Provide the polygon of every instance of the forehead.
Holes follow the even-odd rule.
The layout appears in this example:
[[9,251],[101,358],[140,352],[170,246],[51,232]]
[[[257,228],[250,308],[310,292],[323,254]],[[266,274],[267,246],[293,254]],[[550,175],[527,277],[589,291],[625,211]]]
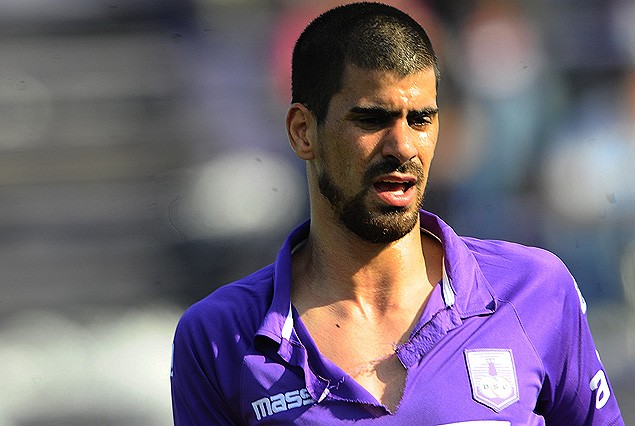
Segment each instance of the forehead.
[[333,100],[352,106],[375,105],[412,109],[420,109],[424,107],[436,107],[437,86],[436,75],[432,66],[419,72],[403,76],[395,72],[379,70],[369,70],[349,64],[345,67],[340,91],[334,95]]

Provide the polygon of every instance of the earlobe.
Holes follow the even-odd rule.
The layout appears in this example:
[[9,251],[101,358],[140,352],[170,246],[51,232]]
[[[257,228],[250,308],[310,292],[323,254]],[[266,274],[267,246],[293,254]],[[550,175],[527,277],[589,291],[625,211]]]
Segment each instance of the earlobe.
[[315,121],[312,112],[304,105],[300,103],[293,103],[290,107],[287,113],[286,122],[286,126],[290,145],[299,157],[304,160],[310,160],[314,159],[314,148],[312,143],[315,126]]

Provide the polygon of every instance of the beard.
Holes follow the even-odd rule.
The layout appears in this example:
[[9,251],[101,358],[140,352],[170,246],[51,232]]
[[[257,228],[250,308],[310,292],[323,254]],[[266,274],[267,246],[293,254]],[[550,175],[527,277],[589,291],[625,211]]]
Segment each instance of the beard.
[[[370,243],[385,244],[399,240],[410,232],[416,225],[424,194],[425,173],[420,165],[411,162],[402,164],[387,159],[372,166],[365,172],[362,180],[363,189],[352,197],[346,198],[343,191],[326,171],[322,170],[318,175],[318,187],[320,192],[330,202],[338,219],[351,231],[362,239]],[[383,205],[374,209],[369,205],[368,196],[372,189],[372,179],[395,171],[401,173],[410,173],[417,177],[417,208],[389,206]]]

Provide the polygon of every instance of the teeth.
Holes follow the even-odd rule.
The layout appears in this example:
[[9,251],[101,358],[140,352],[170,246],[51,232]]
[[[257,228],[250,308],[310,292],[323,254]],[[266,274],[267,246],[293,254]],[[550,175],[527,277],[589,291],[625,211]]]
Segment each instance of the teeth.
[[377,188],[383,191],[388,191],[395,192],[404,193],[415,184],[411,182],[406,182],[399,180],[384,180],[377,182]]

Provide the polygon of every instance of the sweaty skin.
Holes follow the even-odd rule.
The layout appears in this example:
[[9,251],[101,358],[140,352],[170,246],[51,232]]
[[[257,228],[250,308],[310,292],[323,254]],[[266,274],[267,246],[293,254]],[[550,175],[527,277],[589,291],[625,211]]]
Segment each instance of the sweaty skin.
[[[436,79],[432,68],[405,77],[389,72],[365,70],[349,65],[345,72],[342,89],[332,98],[325,122],[318,126],[309,110],[299,104],[291,105],[287,119],[291,145],[300,157],[308,161],[307,171],[311,198],[311,230],[307,244],[294,255],[292,273],[292,301],[321,353],[339,366],[394,413],[399,403],[405,383],[406,371],[395,355],[395,347],[407,340],[433,288],[442,276],[442,250],[437,240],[420,235],[418,214],[438,134],[438,110],[436,100]],[[363,224],[348,224],[342,212],[352,216]],[[326,193],[320,181],[326,179],[330,187]]]

